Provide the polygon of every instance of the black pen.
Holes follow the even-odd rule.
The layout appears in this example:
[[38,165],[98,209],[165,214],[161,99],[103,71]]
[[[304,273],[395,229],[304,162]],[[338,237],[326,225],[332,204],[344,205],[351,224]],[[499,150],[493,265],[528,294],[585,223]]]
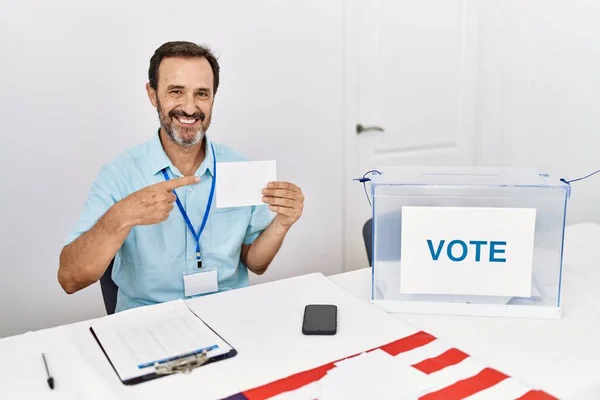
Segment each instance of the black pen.
[[47,380],[49,386],[52,390],[54,387],[54,379],[50,374],[46,360],[45,354],[43,353],[42,352],[42,356],[47,374],[48,377]]

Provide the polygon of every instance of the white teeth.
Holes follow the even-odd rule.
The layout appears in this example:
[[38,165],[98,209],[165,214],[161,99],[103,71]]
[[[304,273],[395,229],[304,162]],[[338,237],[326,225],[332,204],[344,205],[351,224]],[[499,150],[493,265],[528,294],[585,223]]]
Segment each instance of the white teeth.
[[191,124],[195,122],[197,120],[193,119],[189,119],[179,118],[179,120],[183,123],[187,124]]

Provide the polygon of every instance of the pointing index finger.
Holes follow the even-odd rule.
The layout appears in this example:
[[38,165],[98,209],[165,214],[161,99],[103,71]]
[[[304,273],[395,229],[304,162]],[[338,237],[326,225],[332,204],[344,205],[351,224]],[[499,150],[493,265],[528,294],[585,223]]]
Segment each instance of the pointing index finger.
[[184,186],[198,183],[201,179],[197,176],[186,176],[183,177],[172,179],[161,183],[162,187],[168,191]]

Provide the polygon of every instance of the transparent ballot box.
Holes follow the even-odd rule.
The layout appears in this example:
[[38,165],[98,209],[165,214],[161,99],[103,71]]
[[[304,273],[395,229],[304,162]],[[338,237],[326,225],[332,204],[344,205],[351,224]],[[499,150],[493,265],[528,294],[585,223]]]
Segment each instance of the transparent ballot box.
[[398,312],[544,318],[561,318],[561,284],[563,243],[567,203],[570,196],[570,186],[562,181],[529,169],[466,167],[389,167],[379,169],[380,174],[371,176],[371,191],[373,215],[372,303],[390,312]]

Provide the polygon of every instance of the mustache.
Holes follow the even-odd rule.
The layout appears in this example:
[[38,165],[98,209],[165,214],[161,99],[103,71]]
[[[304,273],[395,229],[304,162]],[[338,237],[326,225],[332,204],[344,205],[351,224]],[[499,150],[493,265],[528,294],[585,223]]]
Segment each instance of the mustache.
[[188,114],[181,110],[173,110],[169,112],[169,116],[172,118],[178,117],[182,117],[186,118],[199,120],[203,123],[206,118],[206,114],[200,110],[195,113],[191,114]]

